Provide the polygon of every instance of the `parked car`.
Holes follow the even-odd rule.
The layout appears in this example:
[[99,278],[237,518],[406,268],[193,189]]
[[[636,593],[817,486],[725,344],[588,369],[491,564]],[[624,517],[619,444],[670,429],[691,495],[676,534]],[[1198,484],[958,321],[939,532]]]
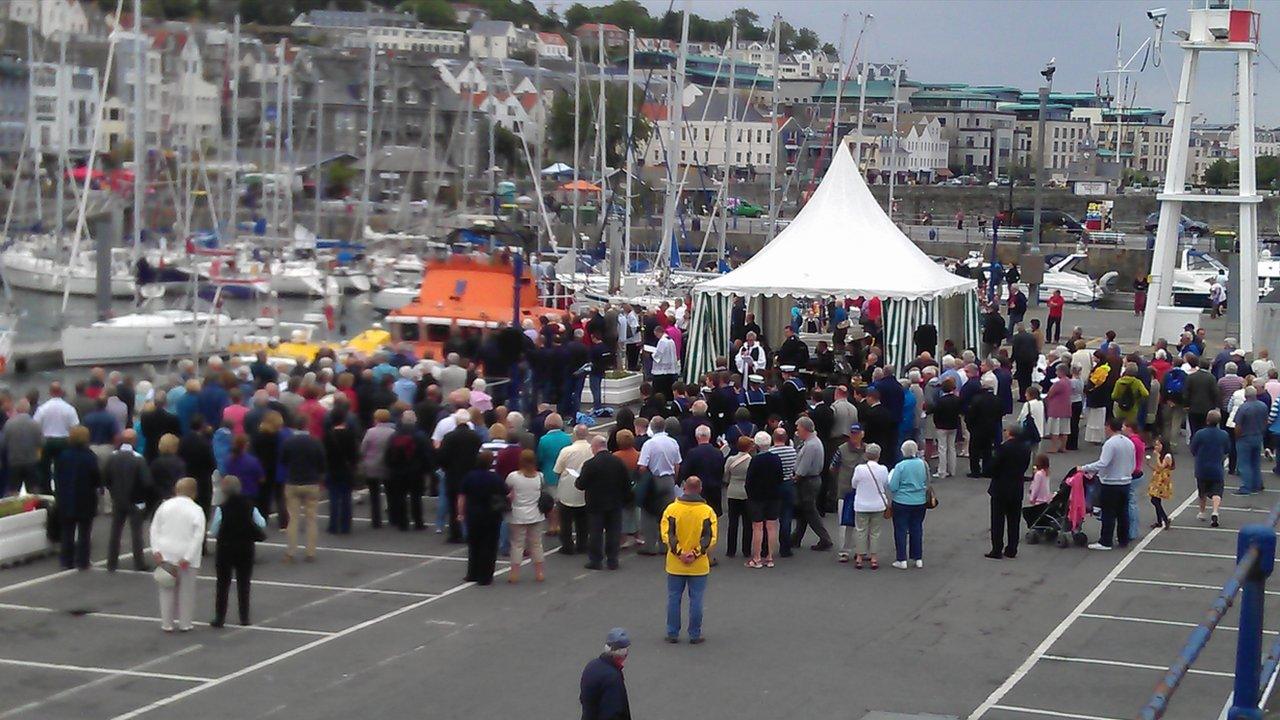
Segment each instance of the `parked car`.
[[[1091,242],[1092,238],[1079,221],[1069,214],[1059,210],[1050,208],[1041,208],[1041,223],[1042,229],[1056,228],[1084,242]],[[1002,227],[1032,228],[1034,224],[1034,210],[1030,208],[1015,208],[1011,210],[1000,211],[996,216]]]
[[744,199],[738,198],[729,198],[728,202],[728,206],[732,214],[739,217],[754,218],[762,217],[768,214],[767,210]]
[[[1181,215],[1179,225],[1179,235],[1183,235],[1198,238],[1209,235],[1211,231],[1207,223],[1191,219],[1184,215]],[[1157,229],[1159,220],[1159,212],[1153,212],[1148,215],[1145,222],[1144,227],[1148,233],[1155,233]]]

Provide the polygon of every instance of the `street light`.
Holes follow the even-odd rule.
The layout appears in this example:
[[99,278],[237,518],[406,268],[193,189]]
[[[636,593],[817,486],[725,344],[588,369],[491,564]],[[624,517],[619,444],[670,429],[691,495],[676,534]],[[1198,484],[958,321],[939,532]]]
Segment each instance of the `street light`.
[[1044,160],[1047,106],[1052,84],[1052,79],[1056,69],[1055,58],[1051,58],[1040,73],[1044,78],[1046,84],[1039,89],[1038,130],[1035,170],[1035,186],[1033,190],[1033,221],[1031,250],[1028,255],[1025,233],[1019,247],[1024,258],[1024,273],[1030,286],[1033,302],[1039,303],[1038,288],[1043,275],[1043,260],[1041,256],[1041,239],[1042,225],[1041,220]]

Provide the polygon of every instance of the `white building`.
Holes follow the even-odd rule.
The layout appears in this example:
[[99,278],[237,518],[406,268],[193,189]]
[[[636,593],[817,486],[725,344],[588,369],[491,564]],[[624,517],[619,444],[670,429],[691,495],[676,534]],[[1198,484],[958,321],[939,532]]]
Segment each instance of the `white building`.
[[371,40],[378,49],[401,51],[417,51],[461,55],[467,44],[466,32],[431,28],[387,27],[372,27],[363,32],[353,32],[344,37],[343,42],[344,47],[367,47]]
[[[149,147],[161,146],[163,136],[169,125],[169,114],[171,107],[168,97],[169,86],[164,81],[162,52],[155,47],[152,37],[144,33],[140,36],[144,54],[144,73],[140,84],[145,90],[145,142]],[[111,34],[116,46],[114,69],[116,81],[117,104],[125,113],[121,121],[127,123],[126,139],[131,142],[136,136],[134,130],[135,87],[139,85],[135,60],[139,43],[139,35],[135,32],[117,29]]]
[[89,30],[89,23],[84,9],[78,0],[5,0],[4,4],[8,19],[22,24],[32,26],[41,36],[50,37],[64,33],[70,36],[85,36]]
[[782,56],[779,62],[779,78],[784,79],[820,79],[838,76],[840,61],[832,59],[821,53],[812,53],[801,51]]
[[516,49],[518,41],[517,27],[509,21],[496,21],[484,20],[474,23],[468,33],[469,55],[474,58],[507,59],[512,51]]
[[[739,96],[735,111],[736,118],[733,124],[733,141],[731,149],[725,119],[729,113],[728,92],[720,91],[713,93],[691,84],[685,90],[679,159],[679,164],[721,168],[728,166],[736,168],[751,168],[764,173],[773,161],[774,127],[770,120],[753,106],[745,106],[745,96]],[[662,166],[666,164],[671,146],[672,128],[665,105],[646,104],[643,110],[654,126],[654,137],[650,140],[646,163],[652,166]]]
[[569,48],[563,37],[557,33],[538,32],[536,41],[538,54],[541,58],[566,61],[570,60]]
[[890,173],[897,171],[899,181],[931,182],[941,170],[947,169],[951,143],[944,137],[942,125],[937,118],[920,117],[900,122],[895,139],[890,123],[886,122],[865,126],[861,144],[855,130],[845,136],[843,142],[853,149],[862,144],[862,169],[868,178],[887,183]]
[[181,48],[178,55],[176,71],[168,82],[167,98],[170,104],[169,113],[170,135],[173,146],[199,149],[216,141],[221,131],[221,99],[218,87],[205,79],[203,59],[196,40],[188,36],[181,41]]
[[435,61],[433,65],[437,70],[441,79],[454,94],[461,94],[466,90],[475,93],[483,93],[488,91],[488,82],[484,74],[477,66],[475,62],[469,60],[464,62],[441,58]]
[[88,154],[93,140],[92,134],[99,110],[100,79],[97,68],[42,62],[31,64],[31,107],[29,145],[31,150],[48,154],[59,154],[64,146],[67,153],[73,155]]

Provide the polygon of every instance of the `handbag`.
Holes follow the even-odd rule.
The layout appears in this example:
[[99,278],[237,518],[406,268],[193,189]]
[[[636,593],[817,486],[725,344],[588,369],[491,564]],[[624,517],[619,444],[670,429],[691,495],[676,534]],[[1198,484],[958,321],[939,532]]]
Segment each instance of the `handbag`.
[[841,508],[840,525],[846,527],[852,527],[856,525],[853,505],[856,492],[852,490],[843,496],[843,502]]
[[177,566],[167,562],[162,562],[156,566],[153,572],[153,576],[158,586],[162,588],[169,589],[175,587],[177,583]]
[[939,504],[939,500],[931,484],[926,487],[926,498],[925,505],[926,509],[935,509]]
[[537,509],[544,516],[550,513],[554,507],[556,500],[551,494],[544,479],[540,486],[540,493],[537,502]]

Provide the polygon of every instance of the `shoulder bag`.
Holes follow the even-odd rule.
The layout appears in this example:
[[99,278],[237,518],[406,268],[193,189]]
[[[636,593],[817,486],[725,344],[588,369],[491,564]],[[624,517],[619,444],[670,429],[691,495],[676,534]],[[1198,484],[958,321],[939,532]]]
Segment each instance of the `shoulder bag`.
[[878,494],[885,506],[883,513],[883,517],[886,519],[891,519],[893,515],[892,505],[884,493],[877,478],[875,477],[875,473],[869,469],[872,479]]
[[540,484],[540,493],[537,502],[537,508],[539,512],[545,516],[549,514],[554,507],[556,501],[550,492],[547,484],[543,478]]

